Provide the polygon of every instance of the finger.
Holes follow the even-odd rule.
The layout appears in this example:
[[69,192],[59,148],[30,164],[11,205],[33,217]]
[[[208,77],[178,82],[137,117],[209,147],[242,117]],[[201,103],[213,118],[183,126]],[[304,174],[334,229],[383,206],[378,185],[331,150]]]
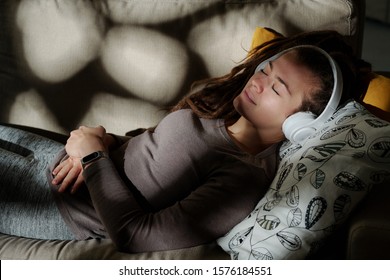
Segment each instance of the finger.
[[71,185],[71,181],[69,177],[67,175],[64,179],[64,180],[61,181],[60,186],[58,190],[58,192],[63,192]]
[[53,175],[58,173],[64,166],[68,165],[71,160],[72,162],[72,160],[67,154],[67,157],[61,161],[59,163],[53,170],[53,172],[52,170]]
[[73,186],[72,185],[71,194],[73,194],[78,191],[79,188],[83,185],[84,179],[82,175],[82,173],[80,173]]
[[61,169],[66,165],[66,161],[68,160],[66,160],[61,162],[53,169],[52,173],[55,177]]
[[71,169],[73,165],[70,161],[67,160],[62,164],[61,165],[57,171],[57,172],[53,180],[52,181],[53,184],[56,185],[60,184]]
[[78,168],[76,168],[73,166],[66,175],[62,181],[61,185],[58,191],[60,192],[64,192],[69,186],[73,185],[73,184],[75,181],[80,172],[79,173]]

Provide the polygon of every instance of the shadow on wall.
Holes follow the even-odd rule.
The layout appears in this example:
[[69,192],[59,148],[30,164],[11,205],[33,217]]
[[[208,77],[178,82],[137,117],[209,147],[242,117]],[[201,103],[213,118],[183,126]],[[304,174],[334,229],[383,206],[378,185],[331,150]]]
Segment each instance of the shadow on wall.
[[[190,14],[183,18],[170,18],[170,13],[166,10],[166,21],[161,24],[154,16],[150,22],[127,22],[123,22],[127,15],[120,14],[120,11],[113,11],[104,6],[99,6],[102,2],[81,1],[77,3],[78,7],[64,2],[47,1],[43,6],[34,1],[1,1],[1,48],[2,80],[8,81],[1,92],[2,100],[0,107],[2,122],[12,122],[13,115],[12,108],[16,99],[20,104],[21,98],[26,105],[44,113],[50,118],[54,117],[63,129],[69,131],[79,124],[84,115],[90,108],[96,95],[105,92],[128,99],[137,99],[147,101],[159,107],[169,106],[178,100],[183,91],[188,91],[192,81],[211,76],[199,55],[186,45],[190,30],[187,25],[196,25],[214,15],[208,11],[212,4],[208,3],[205,7],[200,6],[198,12]],[[123,21],[117,25],[115,21]],[[68,115],[66,119],[59,117]]]

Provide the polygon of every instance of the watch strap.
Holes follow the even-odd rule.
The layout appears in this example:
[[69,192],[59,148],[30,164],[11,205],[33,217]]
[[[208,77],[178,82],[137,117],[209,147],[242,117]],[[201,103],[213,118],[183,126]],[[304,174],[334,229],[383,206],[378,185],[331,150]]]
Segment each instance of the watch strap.
[[96,161],[102,158],[107,158],[109,157],[107,153],[103,151],[96,151],[82,158],[81,161],[82,168],[85,169],[85,167],[91,163]]

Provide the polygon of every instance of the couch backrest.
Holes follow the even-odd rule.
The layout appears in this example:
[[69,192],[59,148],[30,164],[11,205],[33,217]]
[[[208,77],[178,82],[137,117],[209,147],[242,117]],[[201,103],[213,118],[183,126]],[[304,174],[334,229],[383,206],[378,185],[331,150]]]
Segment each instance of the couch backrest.
[[[193,80],[224,74],[245,57],[250,45],[255,28],[260,26],[273,28],[286,36],[307,30],[335,29],[345,36],[357,54],[361,53],[364,17],[364,0],[330,0],[326,1],[296,0],[273,1],[237,0],[126,0],[79,1],[73,0],[27,0],[15,1],[2,1],[1,32],[1,82],[3,86],[1,94],[0,122],[17,123],[65,133],[81,124],[95,126],[101,123],[108,131],[121,134],[134,128],[154,126],[167,113],[161,109],[174,103],[187,93]],[[10,50],[9,40],[13,44]]]

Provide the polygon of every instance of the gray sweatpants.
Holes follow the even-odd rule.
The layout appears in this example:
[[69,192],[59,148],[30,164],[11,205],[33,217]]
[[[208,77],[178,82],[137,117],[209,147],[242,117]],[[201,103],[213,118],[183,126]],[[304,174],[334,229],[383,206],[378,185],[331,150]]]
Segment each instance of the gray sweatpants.
[[25,131],[0,125],[0,232],[7,234],[25,237],[44,239],[56,239],[67,240],[74,239],[74,235],[70,231],[61,216],[54,201],[47,179],[45,172],[48,165],[59,151],[63,148],[63,144],[57,142]]

